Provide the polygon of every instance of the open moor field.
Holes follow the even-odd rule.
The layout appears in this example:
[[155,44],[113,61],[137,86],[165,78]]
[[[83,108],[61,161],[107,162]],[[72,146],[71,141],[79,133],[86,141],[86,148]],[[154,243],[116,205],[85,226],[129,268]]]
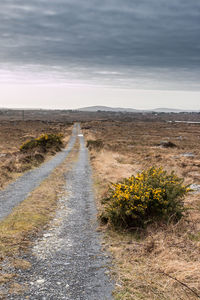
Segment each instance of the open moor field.
[[[113,254],[115,266],[113,272],[113,276],[117,282],[116,299],[185,299],[197,299],[200,293],[200,205],[199,190],[189,193],[185,199],[185,207],[189,208],[188,214],[176,224],[152,224],[145,230],[135,229],[131,231],[117,231],[109,227],[103,226],[106,235],[107,247]],[[101,201],[107,194],[110,183],[114,183],[152,166],[161,166],[170,173],[173,169],[179,176],[184,178],[185,184],[195,184],[197,189],[200,182],[200,124],[169,123],[165,121],[149,122],[144,121],[134,121],[130,122],[114,121],[100,122],[96,121],[88,122],[82,125],[87,140],[97,140],[102,141],[101,149],[90,146],[90,155],[95,177],[98,198],[99,212],[103,209]]]

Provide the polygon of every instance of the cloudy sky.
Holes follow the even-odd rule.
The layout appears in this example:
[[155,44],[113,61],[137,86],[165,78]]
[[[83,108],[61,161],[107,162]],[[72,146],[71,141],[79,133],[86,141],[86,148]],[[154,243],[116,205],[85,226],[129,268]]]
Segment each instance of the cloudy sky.
[[0,2],[0,107],[28,107],[71,108],[92,105],[104,105],[140,108],[167,107],[176,107],[192,109],[200,109],[200,1],[196,0],[96,0],[8,0]]

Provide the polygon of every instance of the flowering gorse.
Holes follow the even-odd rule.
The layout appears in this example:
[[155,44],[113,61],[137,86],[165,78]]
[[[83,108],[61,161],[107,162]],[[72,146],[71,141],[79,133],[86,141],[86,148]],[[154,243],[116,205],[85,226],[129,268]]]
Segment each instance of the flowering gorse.
[[176,176],[173,172],[169,174],[161,168],[152,167],[146,171],[137,174],[137,176],[132,176],[119,183],[111,185],[108,195],[108,197],[105,201],[105,216],[110,223],[116,226],[128,227],[145,226],[146,224],[155,220],[177,220],[181,218],[184,210],[183,197],[190,190],[183,183],[183,179]]
[[25,151],[32,150],[38,148],[45,152],[52,148],[59,151],[63,144],[62,141],[62,135],[60,134],[43,134],[37,138],[26,141],[20,148],[20,151],[24,152]]

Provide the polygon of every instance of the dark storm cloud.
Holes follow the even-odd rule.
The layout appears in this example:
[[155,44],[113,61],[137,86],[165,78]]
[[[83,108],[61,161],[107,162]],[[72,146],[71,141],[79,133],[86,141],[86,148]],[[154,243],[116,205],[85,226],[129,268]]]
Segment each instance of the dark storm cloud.
[[123,68],[131,69],[138,68],[160,68],[190,70],[200,70],[200,1],[194,0],[175,0],[171,1],[161,0],[71,0],[7,0],[0,3],[0,62],[9,62],[66,66],[73,64],[91,66],[108,66],[114,69]]

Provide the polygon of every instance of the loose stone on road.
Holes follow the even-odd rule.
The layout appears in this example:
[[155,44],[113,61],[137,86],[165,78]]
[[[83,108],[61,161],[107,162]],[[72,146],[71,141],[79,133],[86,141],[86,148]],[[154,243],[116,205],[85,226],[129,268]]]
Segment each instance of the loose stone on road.
[[79,133],[80,147],[78,160],[74,164],[72,168],[66,175],[66,182],[67,196],[60,199],[57,212],[48,229],[39,240],[36,241],[30,256],[25,258],[33,264],[31,269],[21,273],[19,284],[27,284],[28,288],[24,295],[16,296],[9,295],[9,299],[30,299],[34,300],[38,299],[55,300],[59,299],[76,300],[108,300],[112,299],[113,284],[108,275],[108,269],[110,262],[109,258],[101,249],[101,236],[97,230],[96,208],[94,198],[91,171],[87,150],[84,143],[84,137]]

